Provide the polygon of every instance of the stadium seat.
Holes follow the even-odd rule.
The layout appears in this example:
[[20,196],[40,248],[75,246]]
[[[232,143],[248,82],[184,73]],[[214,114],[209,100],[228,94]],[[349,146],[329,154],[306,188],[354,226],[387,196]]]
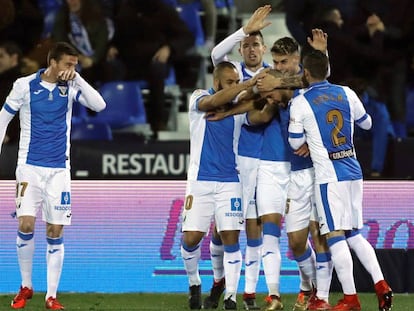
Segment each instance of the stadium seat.
[[176,8],[182,20],[184,20],[187,25],[189,29],[193,34],[195,38],[195,47],[201,47],[204,45],[205,41],[204,31],[199,13],[200,5],[196,2],[192,2],[188,3],[179,4]]
[[104,99],[107,105],[105,109],[89,119],[109,124],[112,129],[120,129],[140,124],[146,124],[147,122],[146,113],[140,87],[137,81],[112,81],[103,84],[98,90]]
[[78,123],[73,123],[71,131],[71,140],[96,140],[109,141],[113,140],[111,128],[107,123],[97,122],[80,122]]

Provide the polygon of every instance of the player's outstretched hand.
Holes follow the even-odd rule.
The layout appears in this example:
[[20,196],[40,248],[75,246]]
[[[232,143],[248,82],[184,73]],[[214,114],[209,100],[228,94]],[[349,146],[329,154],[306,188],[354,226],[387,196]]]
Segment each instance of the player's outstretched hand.
[[327,49],[327,43],[328,35],[323,30],[316,28],[312,30],[312,38],[308,37],[307,40],[310,46],[312,47],[316,50],[322,51],[322,52],[326,53]]
[[258,8],[253,14],[250,18],[247,23],[243,28],[244,32],[247,34],[253,33],[254,32],[259,31],[271,24],[271,22],[265,20],[271,11],[271,6],[269,5],[265,5],[263,6]]

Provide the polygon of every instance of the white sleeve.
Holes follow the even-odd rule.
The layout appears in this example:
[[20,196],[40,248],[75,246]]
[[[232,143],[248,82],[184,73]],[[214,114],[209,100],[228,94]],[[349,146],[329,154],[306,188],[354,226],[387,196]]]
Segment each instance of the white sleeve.
[[76,101],[94,111],[98,112],[106,108],[106,104],[103,98],[97,90],[95,89],[87,82],[76,72],[76,76],[73,80],[75,87],[80,90],[76,96]]
[[353,114],[355,122],[359,127],[365,130],[369,130],[371,128],[372,124],[372,120],[369,114],[368,115],[363,104],[356,93],[351,89],[347,87],[346,86],[345,90],[347,94]]
[[304,128],[301,111],[300,107],[301,103],[298,99],[291,100],[290,109],[290,115],[288,131],[288,141],[292,148],[296,150],[303,145],[306,141],[306,137],[304,132]]
[[0,153],[1,153],[2,142],[3,142],[6,132],[8,125],[15,115],[16,114],[13,114],[8,111],[3,107],[0,111]]
[[240,28],[239,30],[232,34],[227,37],[214,47],[211,53],[211,57],[213,65],[215,66],[219,63],[223,61],[228,61],[227,54],[229,54],[235,46],[238,43],[246,37],[246,35],[243,30],[243,28]]

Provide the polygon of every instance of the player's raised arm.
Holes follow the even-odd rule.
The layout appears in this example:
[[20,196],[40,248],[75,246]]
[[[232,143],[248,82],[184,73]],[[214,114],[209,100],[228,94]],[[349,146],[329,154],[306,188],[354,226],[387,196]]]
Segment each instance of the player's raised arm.
[[77,73],[73,81],[80,91],[80,96],[78,100],[81,104],[93,110],[98,112],[106,108],[106,104],[100,93],[96,90]]
[[271,11],[271,5],[265,5],[265,6],[259,7],[253,14],[245,25],[234,33],[228,36],[212,49],[211,56],[212,61],[214,66],[220,62],[228,60],[227,56],[232,50],[235,46],[238,43],[251,33],[258,32],[272,23],[266,20],[268,15]]

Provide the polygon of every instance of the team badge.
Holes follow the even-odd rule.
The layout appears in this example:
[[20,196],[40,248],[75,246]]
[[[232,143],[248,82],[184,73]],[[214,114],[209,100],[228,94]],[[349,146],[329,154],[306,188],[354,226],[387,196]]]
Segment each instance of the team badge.
[[58,85],[59,93],[60,96],[63,97],[67,97],[68,90],[68,86],[66,85]]

